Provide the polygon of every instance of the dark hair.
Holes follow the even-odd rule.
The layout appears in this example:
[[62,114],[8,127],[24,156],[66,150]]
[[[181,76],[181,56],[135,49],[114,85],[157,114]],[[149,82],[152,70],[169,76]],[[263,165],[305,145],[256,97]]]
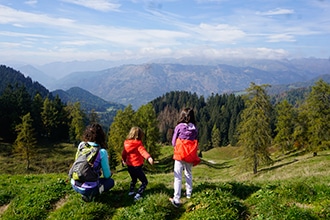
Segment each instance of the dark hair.
[[181,111],[179,119],[177,123],[179,124],[180,123],[191,123],[196,124],[194,112],[192,108],[185,108]]
[[86,128],[83,135],[83,140],[86,142],[94,142],[98,144],[103,148],[107,148],[106,143],[106,139],[105,134],[103,130],[101,125],[97,123],[94,123],[90,125],[86,127]]
[[144,134],[141,128],[140,128],[136,126],[135,126],[131,128],[129,134],[127,135],[127,139],[130,140],[134,139],[138,140],[142,140],[142,139],[144,135]]

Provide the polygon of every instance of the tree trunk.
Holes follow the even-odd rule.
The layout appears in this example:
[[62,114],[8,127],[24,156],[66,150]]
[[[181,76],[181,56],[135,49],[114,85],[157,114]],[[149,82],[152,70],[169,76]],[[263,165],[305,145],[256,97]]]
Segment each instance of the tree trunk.
[[258,161],[257,154],[254,154],[253,167],[253,173],[256,174],[257,173]]

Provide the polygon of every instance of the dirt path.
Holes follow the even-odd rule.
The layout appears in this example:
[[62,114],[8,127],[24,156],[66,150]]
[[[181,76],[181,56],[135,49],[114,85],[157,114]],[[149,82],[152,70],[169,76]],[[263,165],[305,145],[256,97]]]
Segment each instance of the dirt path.
[[9,206],[9,204],[5,204],[7,205],[0,206],[0,215],[1,215],[6,211]]

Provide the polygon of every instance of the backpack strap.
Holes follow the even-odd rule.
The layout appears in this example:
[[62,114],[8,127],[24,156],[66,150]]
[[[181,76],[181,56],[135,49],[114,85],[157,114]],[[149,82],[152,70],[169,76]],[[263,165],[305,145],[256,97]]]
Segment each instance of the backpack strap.
[[95,170],[99,171],[101,167],[101,156],[100,149],[102,148],[98,148],[97,151],[96,157],[95,157],[93,162],[93,166]]
[[[75,160],[77,159],[81,152],[84,148],[85,147],[93,147],[93,150],[94,148],[97,152],[98,155],[100,149],[102,149],[98,146],[95,146],[91,145],[87,142],[81,142],[78,147],[78,149],[76,155]],[[95,159],[94,157],[91,162],[92,164],[95,160]]]

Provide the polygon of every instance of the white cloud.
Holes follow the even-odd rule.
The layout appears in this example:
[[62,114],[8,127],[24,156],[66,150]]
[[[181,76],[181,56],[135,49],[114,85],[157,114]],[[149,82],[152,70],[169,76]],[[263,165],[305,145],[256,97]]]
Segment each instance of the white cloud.
[[18,37],[34,37],[43,38],[47,38],[47,36],[38,34],[22,33],[14,32],[4,31],[0,31],[0,36]]
[[35,5],[39,2],[36,0],[28,0],[24,2],[25,4],[30,5]]
[[74,20],[63,18],[54,18],[44,14],[40,14],[25,12],[1,5],[0,6],[0,24],[14,24],[18,26],[25,24],[33,23],[34,24],[43,24],[49,26],[49,25],[54,26],[71,26],[74,22]]
[[258,59],[281,59],[286,58],[290,55],[286,50],[282,49],[260,48],[228,48],[218,49],[207,47],[200,47],[193,48],[180,50],[173,52],[173,56],[178,58],[179,57],[185,57],[189,56],[194,57],[199,56],[205,58],[214,59],[237,58],[250,58],[252,57]]
[[243,38],[246,34],[242,31],[235,27],[224,24],[212,25],[203,23],[193,29],[199,36],[196,37],[204,41],[219,42],[233,42],[236,40]]
[[114,47],[121,47],[125,48],[130,47],[136,48],[141,47],[158,47],[169,46],[178,44],[177,39],[183,39],[189,37],[189,35],[183,32],[175,31],[160,30],[138,29],[129,29],[100,26],[89,26],[79,25],[72,30],[80,35],[96,40],[101,40],[100,44],[103,43],[113,44]]
[[147,47],[149,48],[141,48],[138,53],[141,55],[148,55],[152,54],[154,56],[159,57],[172,55],[173,53],[172,49],[168,48],[158,49],[160,48]]
[[81,40],[79,41],[63,41],[59,44],[69,46],[71,45],[72,46],[83,46],[87,45],[96,44],[96,42],[94,41]]
[[265,12],[257,12],[258,15],[264,15],[268,16],[275,15],[285,15],[294,14],[294,10],[290,9],[275,8],[277,9],[267,11]]
[[[0,42],[0,47],[3,48],[13,48],[18,47],[16,48],[21,47],[21,44],[19,43],[14,43],[4,42]],[[2,54],[5,55],[7,54]]]
[[[162,8],[152,7],[147,7],[151,0],[133,0],[129,1],[107,0],[67,0],[49,1],[47,5],[35,0],[23,0],[24,4],[18,8],[10,7],[12,0],[7,0],[7,4],[0,5],[0,59],[6,59],[10,56],[25,59],[32,59],[40,55],[41,59],[51,59],[64,60],[77,59],[103,59],[123,59],[149,57],[154,58],[163,56],[179,58],[185,56],[201,55],[207,57],[281,57],[289,56],[289,52],[281,48],[287,48],[291,53],[296,51],[298,43],[307,42],[315,36],[319,39],[325,39],[330,30],[328,11],[330,7],[320,8],[323,4],[319,3],[317,8],[310,3],[306,4],[291,3],[275,9],[279,4],[265,2],[265,8],[272,9],[256,12],[256,8],[261,9],[255,4],[234,4],[236,8],[231,8],[233,4],[226,0],[202,0],[196,5],[196,1],[183,1],[179,3],[188,7],[176,8],[175,0],[152,0],[152,4],[160,4]],[[309,49],[305,49],[307,55],[311,51],[317,55],[318,48],[329,51],[325,40],[320,47],[317,42]],[[28,46],[32,48],[30,52],[26,50]],[[85,10],[84,6],[94,10]]]
[[82,6],[88,8],[94,9],[94,10],[106,12],[109,11],[118,11],[121,5],[115,2],[117,2],[118,1],[108,0],[63,0],[61,1],[65,2]]
[[253,48],[254,53],[257,58],[264,59],[281,59],[286,58],[290,55],[289,54],[286,50],[282,49],[275,49],[267,48],[261,47],[263,48]]
[[[78,46],[89,44],[92,40],[105,47],[118,47],[126,48],[131,46],[135,48],[144,47],[163,47],[180,44],[178,42],[179,39],[189,38],[189,34],[183,32],[168,30],[146,29],[115,28],[115,27],[100,25],[88,25],[66,18],[56,18],[43,14],[38,14],[20,11],[0,5],[0,23],[15,25],[17,27],[29,27],[36,26],[44,28],[44,33],[49,33],[48,38],[49,40],[53,39],[59,42],[59,46],[63,41],[62,45],[69,45],[69,44]],[[16,32],[2,32],[2,35],[14,35],[17,37],[25,37],[46,38],[47,35],[29,34],[24,33],[28,29],[21,29],[22,33]],[[50,33],[57,33],[55,35]]]
[[268,38],[268,42],[294,42],[296,41],[294,37],[294,36],[287,34],[274,34],[267,37]]

